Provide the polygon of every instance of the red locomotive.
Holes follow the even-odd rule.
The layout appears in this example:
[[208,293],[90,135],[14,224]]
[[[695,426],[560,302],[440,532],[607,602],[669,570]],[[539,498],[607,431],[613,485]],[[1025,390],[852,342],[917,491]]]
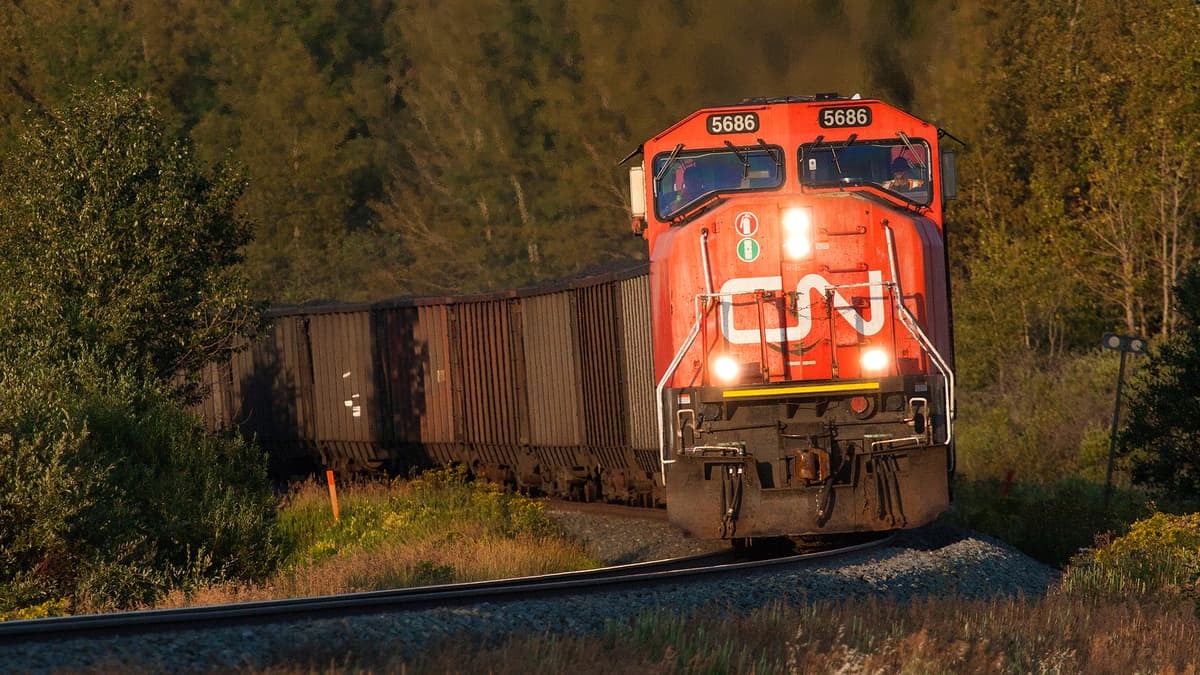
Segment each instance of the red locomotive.
[[926,524],[947,508],[953,468],[954,375],[943,200],[954,197],[954,156],[942,149],[937,127],[877,100],[820,95],[812,98],[760,99],[697,111],[642,145],[643,164],[630,169],[634,229],[649,241],[651,305],[662,475],[671,522],[697,537],[734,539],[894,529]]

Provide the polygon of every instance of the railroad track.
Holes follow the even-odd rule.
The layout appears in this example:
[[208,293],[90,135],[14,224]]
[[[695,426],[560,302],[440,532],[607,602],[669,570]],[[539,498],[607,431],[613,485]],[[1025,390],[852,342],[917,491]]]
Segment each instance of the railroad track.
[[131,637],[167,631],[215,630],[251,624],[270,624],[480,604],[533,599],[551,599],[571,595],[628,590],[680,582],[693,577],[738,573],[757,568],[792,564],[864,550],[891,541],[891,536],[844,547],[750,560],[729,551],[540,576],[305,598],[157,610],[0,622],[0,646],[28,643]]

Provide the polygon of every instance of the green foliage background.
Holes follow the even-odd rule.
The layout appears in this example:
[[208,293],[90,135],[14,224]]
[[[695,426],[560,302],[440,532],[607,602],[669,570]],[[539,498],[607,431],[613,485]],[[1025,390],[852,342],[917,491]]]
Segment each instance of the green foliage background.
[[21,139],[3,158],[4,199],[0,213],[0,312],[0,349],[33,349],[43,362],[63,362],[86,352],[110,366],[131,369],[137,374],[162,380],[197,370],[209,361],[229,354],[233,336],[253,332],[259,322],[238,266],[252,231],[234,212],[245,185],[237,172],[221,166],[210,172],[199,170],[187,144],[169,137],[161,114],[147,98],[109,83],[78,89],[60,109],[28,118]]
[[1170,290],[1196,251],[1197,138],[1200,133],[1195,4],[1183,0],[984,3],[977,0],[760,1],[725,5],[689,0],[658,4],[507,0],[428,2],[417,0],[291,0],[275,3],[182,0],[169,6],[118,0],[46,0],[0,7],[0,152],[12,150],[28,110],[51,110],[67,100],[73,88],[109,80],[153,95],[172,130],[192,140],[199,160],[212,165],[232,154],[250,182],[237,208],[258,230],[243,252],[254,296],[275,301],[350,300],[507,287],[555,278],[613,259],[643,255],[640,241],[626,234],[626,179],[618,161],[646,139],[698,107],[758,96],[838,91],[882,98],[936,122],[967,142],[961,163],[963,198],[951,211],[959,303],[958,330],[968,382],[1008,373],[1014,345],[1053,358],[1095,342],[1098,332],[1113,326],[1166,336],[1178,326]]
[[797,3],[770,1],[738,6],[683,0],[657,5],[536,0],[431,3],[418,0],[288,0],[270,3],[187,0],[163,6],[123,0],[48,0],[0,7],[0,94],[0,153],[12,148],[27,109],[52,109],[68,98],[71,87],[109,80],[152,94],[177,131],[191,139],[202,162],[213,163],[231,151],[250,179],[239,211],[259,229],[244,252],[256,296],[284,302],[334,297],[346,300],[512,286],[560,276],[610,260],[642,255],[640,241],[628,235],[624,168],[616,163],[648,137],[697,107],[755,96],[835,91],[876,95],[939,118],[946,115],[922,100],[955,100],[942,91],[928,97],[941,37],[960,21],[954,2],[936,2],[921,10],[907,1]]

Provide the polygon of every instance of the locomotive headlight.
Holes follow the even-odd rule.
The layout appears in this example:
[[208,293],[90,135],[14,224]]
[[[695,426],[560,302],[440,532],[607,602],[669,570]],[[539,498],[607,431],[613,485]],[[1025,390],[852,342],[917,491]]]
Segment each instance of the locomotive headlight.
[[868,371],[875,372],[885,370],[889,363],[889,357],[886,350],[879,348],[869,348],[862,353],[861,358],[861,364],[864,371]]
[[806,256],[812,251],[812,222],[810,210],[806,208],[794,207],[785,209],[782,213],[784,255],[790,259],[798,259]]
[[728,355],[721,355],[714,359],[712,363],[712,374],[719,380],[727,384],[731,384],[737,381],[740,369],[738,362]]

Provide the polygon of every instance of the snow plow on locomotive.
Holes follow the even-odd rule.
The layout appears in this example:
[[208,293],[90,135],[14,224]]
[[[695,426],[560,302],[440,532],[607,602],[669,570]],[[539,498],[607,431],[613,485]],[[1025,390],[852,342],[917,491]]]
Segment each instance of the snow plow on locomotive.
[[630,170],[632,226],[648,240],[656,397],[661,424],[659,453],[670,521],[696,537],[735,539],[897,529],[927,524],[948,507],[953,468],[954,375],[943,209],[954,188],[954,155],[942,150],[938,128],[877,100],[848,99],[832,96],[747,101],[740,105],[699,110],[642,145],[642,163]]

